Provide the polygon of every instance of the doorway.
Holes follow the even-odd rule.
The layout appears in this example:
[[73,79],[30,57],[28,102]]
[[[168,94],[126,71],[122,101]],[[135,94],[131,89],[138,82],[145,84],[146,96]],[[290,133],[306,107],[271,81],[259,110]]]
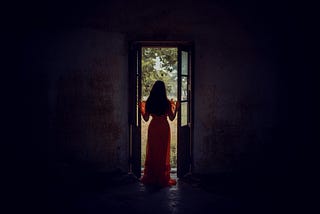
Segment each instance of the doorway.
[[193,92],[192,88],[193,76],[193,45],[189,42],[157,42],[137,41],[130,44],[129,65],[129,120],[130,138],[129,140],[130,144],[129,171],[140,177],[144,165],[147,137],[147,131],[150,120],[146,122],[143,120],[138,108],[138,102],[146,100],[153,85],[156,80],[161,80],[166,83],[167,97],[180,102],[180,110],[173,122],[169,121],[171,134],[170,153],[170,163],[172,172],[177,172],[177,177],[181,177],[192,171],[192,126]]

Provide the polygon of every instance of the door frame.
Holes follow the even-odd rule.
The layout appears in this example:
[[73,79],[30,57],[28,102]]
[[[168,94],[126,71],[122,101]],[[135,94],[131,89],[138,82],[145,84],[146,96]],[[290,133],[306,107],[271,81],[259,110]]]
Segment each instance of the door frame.
[[[193,169],[193,136],[194,100],[194,42],[190,41],[131,41],[129,44],[128,64],[129,78],[129,87],[128,99],[129,107],[128,114],[129,136],[129,155],[128,168],[129,173],[133,173],[136,177],[141,178],[141,119],[140,112],[137,113],[137,102],[141,94],[141,76],[139,77],[141,70],[141,47],[174,47],[178,48],[178,76],[181,76],[181,63],[181,51],[189,50],[188,60],[189,64],[188,63],[190,79],[189,86],[190,84],[189,98],[190,106],[188,110],[189,116],[188,125],[190,129],[189,132],[188,152],[187,157],[187,164],[189,165],[189,169],[187,173],[177,173],[179,178],[188,173],[192,173]],[[180,123],[181,113],[179,110],[178,115],[179,115],[177,129],[177,145],[179,145],[180,135]],[[181,84],[178,77],[178,91],[181,91]],[[178,163],[179,156],[177,152],[177,161]],[[178,100],[180,100],[180,96],[178,92]],[[140,81],[136,81],[138,77]],[[138,113],[139,117],[135,117]]]

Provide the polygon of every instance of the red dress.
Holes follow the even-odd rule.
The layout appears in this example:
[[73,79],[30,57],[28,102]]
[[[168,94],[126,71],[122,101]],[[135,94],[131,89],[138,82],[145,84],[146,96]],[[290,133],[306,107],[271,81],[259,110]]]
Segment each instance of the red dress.
[[148,131],[148,135],[146,149],[146,158],[145,163],[144,174],[141,180],[143,184],[148,184],[164,186],[168,186],[177,184],[175,180],[170,178],[170,128],[169,124],[167,120],[168,112],[164,115],[158,116],[151,113],[152,119],[149,125]]

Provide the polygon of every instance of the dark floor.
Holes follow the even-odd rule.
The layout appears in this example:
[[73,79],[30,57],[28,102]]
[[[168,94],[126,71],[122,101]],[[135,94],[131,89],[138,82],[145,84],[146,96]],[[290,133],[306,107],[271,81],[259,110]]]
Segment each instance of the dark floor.
[[[129,174],[117,172],[112,174],[101,174],[78,172],[69,172],[63,176],[56,174],[51,174],[48,185],[48,197],[47,212],[52,213],[150,213],[154,214],[159,213],[287,213],[293,206],[285,193],[288,187],[282,187],[270,179],[267,178],[263,179],[256,175],[247,176],[233,175],[189,175],[182,179],[178,179],[177,186],[158,189],[160,188],[146,186],[141,183],[133,176]],[[173,172],[172,177],[176,177]]]

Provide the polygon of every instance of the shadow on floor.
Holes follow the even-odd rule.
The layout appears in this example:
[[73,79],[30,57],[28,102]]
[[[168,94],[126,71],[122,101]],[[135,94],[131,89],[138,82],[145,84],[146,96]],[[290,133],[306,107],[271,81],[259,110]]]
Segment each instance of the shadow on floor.
[[200,175],[194,174],[178,179],[177,185],[171,187],[161,188],[143,185],[136,177],[130,174],[119,171],[108,173],[98,173],[93,170],[87,170],[82,167],[80,168],[68,168],[50,171],[47,185],[48,191],[48,199],[47,210],[51,213],[150,213],[154,214],[157,213],[276,213],[282,210],[285,212],[286,206],[286,202],[283,194],[278,195],[277,188],[281,188],[279,184],[267,177],[255,174],[240,174],[232,173],[228,174],[206,175]]

